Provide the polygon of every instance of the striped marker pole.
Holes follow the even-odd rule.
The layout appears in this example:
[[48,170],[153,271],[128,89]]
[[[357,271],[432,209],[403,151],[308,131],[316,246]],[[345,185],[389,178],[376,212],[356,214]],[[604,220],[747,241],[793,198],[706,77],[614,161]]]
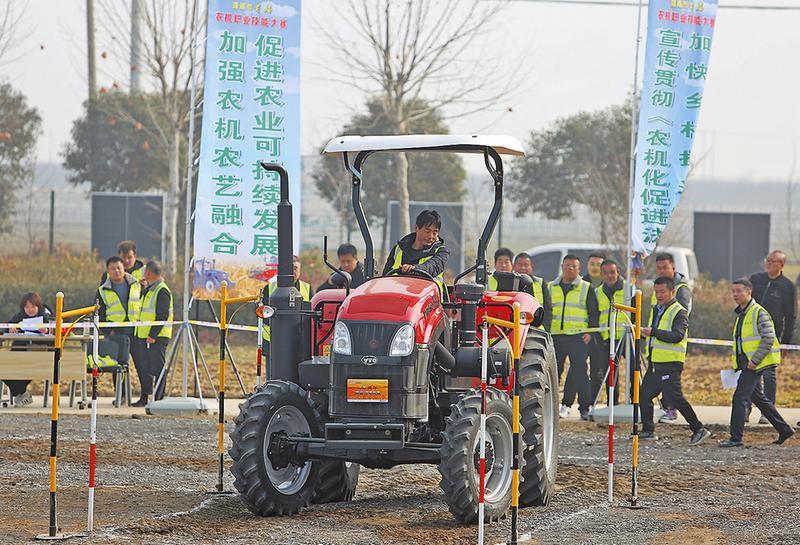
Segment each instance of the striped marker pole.
[[614,401],[616,364],[615,366],[616,329],[617,309],[611,309],[609,347],[608,397],[609,416],[608,435],[608,502],[613,504],[614,453]]
[[263,341],[263,318],[258,317],[257,326],[258,330],[257,335],[257,352],[256,365],[257,369],[256,384],[257,387],[262,384],[262,369],[263,347],[262,349]]
[[631,365],[633,369],[632,390],[633,420],[632,462],[631,485],[631,496],[630,501],[631,507],[638,507],[638,468],[639,446],[638,423],[640,370],[639,366],[640,350],[641,328],[642,294],[641,290],[637,290],[635,300],[635,318],[634,339]]
[[513,387],[512,410],[512,432],[513,436],[512,445],[513,450],[512,461],[511,519],[511,545],[518,545],[518,526],[520,454],[520,423],[519,374],[521,326],[520,304],[514,301],[513,308],[513,341],[512,345],[513,363]]
[[221,287],[219,337],[219,376],[218,399],[219,403],[218,418],[218,481],[216,487],[216,493],[223,493],[224,448],[224,425],[225,421],[224,410],[225,382],[225,354],[227,323],[227,282],[223,280]]
[[54,348],[51,409],[51,431],[49,465],[49,528],[48,537],[56,538],[58,533],[57,516],[57,442],[60,395],[59,388],[60,361],[62,346],[62,334],[64,293],[59,291],[56,295],[56,307]]
[[89,478],[87,528],[89,532],[93,532],[94,518],[94,503],[96,460],[96,434],[97,412],[97,383],[99,372],[98,368],[99,354],[99,339],[98,314],[96,310],[93,316],[94,327],[93,336],[93,356],[92,379],[91,405],[90,420],[90,440],[89,463]]
[[478,517],[478,545],[484,545],[485,489],[485,481],[486,463],[485,459],[486,433],[487,387],[487,366],[489,339],[488,338],[488,325],[485,315],[481,326],[482,330],[481,361],[481,408],[479,438],[479,494]]

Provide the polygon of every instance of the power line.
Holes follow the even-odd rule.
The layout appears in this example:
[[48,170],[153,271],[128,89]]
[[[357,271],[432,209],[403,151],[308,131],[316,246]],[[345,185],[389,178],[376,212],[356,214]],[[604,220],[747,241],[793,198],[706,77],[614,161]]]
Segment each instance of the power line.
[[[512,1],[534,3],[568,4],[575,5],[610,6],[638,7],[638,3],[629,1],[617,0],[510,0]],[[718,9],[731,10],[735,9],[740,10],[779,11],[800,11],[800,6],[761,5],[755,4],[746,5],[719,5]],[[643,7],[647,8],[647,3],[644,2]]]

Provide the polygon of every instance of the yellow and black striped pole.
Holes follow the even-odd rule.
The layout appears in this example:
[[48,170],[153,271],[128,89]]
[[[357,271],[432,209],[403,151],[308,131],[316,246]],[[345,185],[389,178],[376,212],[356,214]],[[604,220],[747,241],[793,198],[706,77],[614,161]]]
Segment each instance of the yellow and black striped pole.
[[225,388],[225,354],[227,327],[227,281],[222,281],[221,286],[219,336],[219,374],[218,397],[218,431],[217,435],[218,469],[218,481],[216,487],[216,493],[223,493],[224,446],[224,429],[225,419],[224,412],[225,408],[224,404]]
[[519,481],[521,449],[520,432],[520,409],[519,386],[519,367],[521,352],[521,326],[520,305],[517,301],[513,303],[513,340],[512,344],[513,366],[512,431],[513,436],[512,443],[513,452],[512,461],[511,521],[511,545],[517,545],[518,539]]
[[59,389],[60,373],[60,362],[63,343],[62,325],[65,318],[84,315],[96,311],[96,306],[86,307],[65,312],[63,308],[64,304],[64,293],[59,291],[56,295],[55,328],[54,333],[53,371],[51,396],[51,429],[49,463],[49,529],[48,534],[37,535],[35,539],[50,540],[66,539],[74,536],[69,534],[59,534],[57,519],[57,462],[58,428],[60,393]]
[[640,367],[639,363],[640,356],[642,304],[642,291],[637,289],[635,297],[635,325],[633,333],[633,345],[631,367],[632,371],[632,405],[633,409],[632,452],[631,494],[630,501],[631,507],[638,507],[638,471],[639,445],[638,424],[639,402],[640,376]]

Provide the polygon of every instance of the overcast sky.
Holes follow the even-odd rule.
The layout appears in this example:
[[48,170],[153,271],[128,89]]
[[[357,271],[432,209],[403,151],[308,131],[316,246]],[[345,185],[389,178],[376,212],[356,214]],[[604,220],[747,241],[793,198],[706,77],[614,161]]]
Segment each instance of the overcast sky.
[[[464,58],[495,58],[519,65],[512,70],[526,75],[515,94],[492,111],[450,120],[451,132],[506,133],[525,140],[530,130],[542,128],[558,117],[622,102],[632,87],[636,22],[636,7],[567,5],[518,0],[487,24],[491,28],[485,39],[464,51]],[[718,15],[708,77],[693,158],[704,156],[695,173],[702,178],[786,179],[792,171],[794,154],[800,154],[800,31],[800,11],[738,10],[724,9],[725,5],[740,4],[800,6],[800,0],[726,0]],[[86,95],[85,18],[84,0],[15,0],[16,5],[25,7],[27,31],[19,38],[18,59],[0,66],[0,74],[25,93],[42,114],[44,133],[40,139],[39,160],[58,161],[73,120],[79,116]],[[335,0],[304,0],[303,5],[302,62],[302,153],[314,153],[365,102],[363,94],[346,85],[333,82],[330,76],[338,72],[318,25],[345,29]],[[110,53],[107,59],[98,59],[98,85],[110,86],[114,80],[112,65],[121,62]],[[108,35],[98,35],[98,53],[113,50]],[[647,19],[644,9],[642,33]]]

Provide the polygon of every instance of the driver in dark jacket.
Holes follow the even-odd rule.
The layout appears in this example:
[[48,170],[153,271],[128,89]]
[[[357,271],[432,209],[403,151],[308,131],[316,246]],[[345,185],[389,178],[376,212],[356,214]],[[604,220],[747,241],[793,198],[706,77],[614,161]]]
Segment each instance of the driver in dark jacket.
[[403,272],[421,271],[441,281],[450,252],[446,247],[444,241],[439,235],[441,227],[441,218],[438,212],[434,210],[423,210],[417,217],[415,231],[401,238],[394,246],[389,254],[382,275],[387,275],[391,270],[399,269]]

